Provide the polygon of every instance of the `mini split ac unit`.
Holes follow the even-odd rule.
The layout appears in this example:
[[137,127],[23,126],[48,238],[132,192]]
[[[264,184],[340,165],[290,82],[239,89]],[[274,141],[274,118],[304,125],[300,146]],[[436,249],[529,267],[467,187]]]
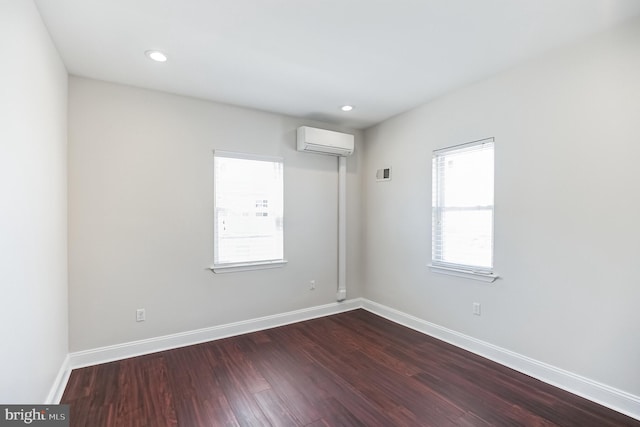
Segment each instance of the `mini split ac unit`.
[[337,156],[349,156],[354,152],[354,135],[305,126],[297,128],[297,150],[307,152]]

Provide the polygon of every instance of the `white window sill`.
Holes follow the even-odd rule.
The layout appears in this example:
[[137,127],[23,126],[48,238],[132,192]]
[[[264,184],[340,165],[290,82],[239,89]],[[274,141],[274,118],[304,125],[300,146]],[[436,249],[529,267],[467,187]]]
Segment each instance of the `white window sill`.
[[430,270],[435,273],[448,275],[465,278],[481,281],[488,283],[492,283],[500,277],[496,274],[490,273],[484,273],[476,272],[469,270],[458,269],[449,267],[439,266],[435,266],[429,263]]
[[212,271],[217,274],[224,273],[228,273],[246,271],[260,270],[265,269],[270,269],[283,267],[289,261],[285,260],[280,260],[276,261],[260,262],[253,263],[235,264],[219,265],[208,268]]

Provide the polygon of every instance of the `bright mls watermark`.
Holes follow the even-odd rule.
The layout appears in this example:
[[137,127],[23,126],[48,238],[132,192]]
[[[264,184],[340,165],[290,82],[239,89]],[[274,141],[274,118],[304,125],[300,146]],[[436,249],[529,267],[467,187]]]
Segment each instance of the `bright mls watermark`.
[[27,425],[32,426],[47,427],[51,426],[60,427],[69,427],[69,405],[0,405],[0,427],[21,426]]

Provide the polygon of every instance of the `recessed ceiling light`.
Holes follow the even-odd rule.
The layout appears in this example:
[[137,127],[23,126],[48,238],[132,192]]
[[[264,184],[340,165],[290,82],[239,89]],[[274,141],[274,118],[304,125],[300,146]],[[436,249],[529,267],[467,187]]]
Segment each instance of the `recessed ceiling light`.
[[145,52],[146,56],[153,60],[157,62],[166,62],[167,60],[167,56],[163,53],[159,51],[155,50],[149,50]]
[[345,105],[341,107],[341,110],[347,112],[353,110],[354,107],[350,105]]

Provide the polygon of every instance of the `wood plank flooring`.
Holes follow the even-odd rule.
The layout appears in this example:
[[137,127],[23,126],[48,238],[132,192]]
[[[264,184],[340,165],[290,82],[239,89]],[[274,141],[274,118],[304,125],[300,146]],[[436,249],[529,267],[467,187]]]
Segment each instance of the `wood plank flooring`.
[[79,427],[122,426],[177,426],[186,427],[209,426],[466,426],[640,426],[640,422],[465,351],[386,320],[363,310],[355,311],[226,339],[75,370],[71,375],[61,403],[71,404],[71,425]]

